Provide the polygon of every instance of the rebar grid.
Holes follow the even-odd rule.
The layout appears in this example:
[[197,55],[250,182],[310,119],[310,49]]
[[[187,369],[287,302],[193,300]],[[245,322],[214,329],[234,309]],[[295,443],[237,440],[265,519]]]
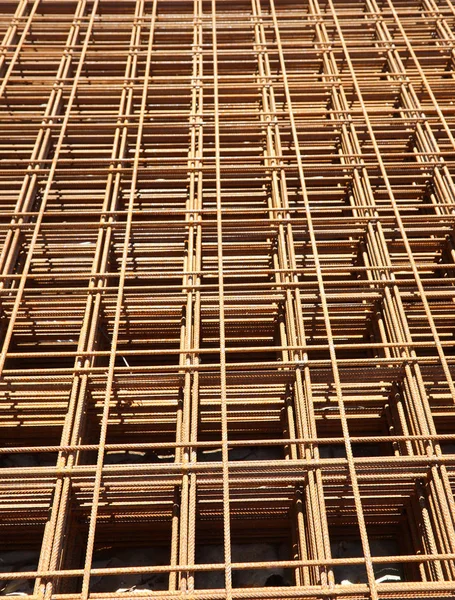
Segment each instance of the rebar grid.
[[33,600],[107,598],[219,599],[328,598],[362,599],[453,598],[455,594],[455,315],[455,5],[449,0],[0,0],[0,236],[0,373],[0,595],[25,594]]

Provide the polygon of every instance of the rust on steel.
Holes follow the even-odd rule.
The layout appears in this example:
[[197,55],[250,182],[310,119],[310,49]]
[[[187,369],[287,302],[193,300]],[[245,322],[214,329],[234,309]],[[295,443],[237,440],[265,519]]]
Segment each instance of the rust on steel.
[[22,595],[34,600],[79,600],[149,598],[211,600],[455,598],[455,3],[449,0],[0,0],[0,596]]

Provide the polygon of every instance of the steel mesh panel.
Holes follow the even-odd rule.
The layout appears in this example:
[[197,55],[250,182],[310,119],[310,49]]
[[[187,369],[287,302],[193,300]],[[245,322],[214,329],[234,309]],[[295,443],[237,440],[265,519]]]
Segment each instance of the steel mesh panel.
[[455,308],[455,48],[455,8],[452,0],[0,0],[0,299],[0,595],[27,595],[32,599],[145,598],[216,600],[250,598],[441,599],[455,596]]

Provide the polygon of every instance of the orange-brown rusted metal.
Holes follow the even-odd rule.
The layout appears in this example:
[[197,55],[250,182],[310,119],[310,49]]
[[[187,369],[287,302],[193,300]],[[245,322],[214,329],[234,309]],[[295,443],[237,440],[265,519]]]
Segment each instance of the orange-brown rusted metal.
[[0,297],[0,595],[27,594],[32,600],[107,598],[219,599],[328,598],[362,599],[449,598],[455,597],[455,5],[450,0],[4,0],[0,2]]

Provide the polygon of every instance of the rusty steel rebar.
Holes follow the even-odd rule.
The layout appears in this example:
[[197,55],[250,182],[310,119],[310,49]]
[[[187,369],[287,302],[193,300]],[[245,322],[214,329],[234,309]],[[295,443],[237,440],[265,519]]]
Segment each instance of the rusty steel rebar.
[[0,307],[0,595],[23,594],[34,600],[69,600],[146,598],[215,600],[454,598],[455,588],[455,6],[452,0],[1,0],[0,5]]

